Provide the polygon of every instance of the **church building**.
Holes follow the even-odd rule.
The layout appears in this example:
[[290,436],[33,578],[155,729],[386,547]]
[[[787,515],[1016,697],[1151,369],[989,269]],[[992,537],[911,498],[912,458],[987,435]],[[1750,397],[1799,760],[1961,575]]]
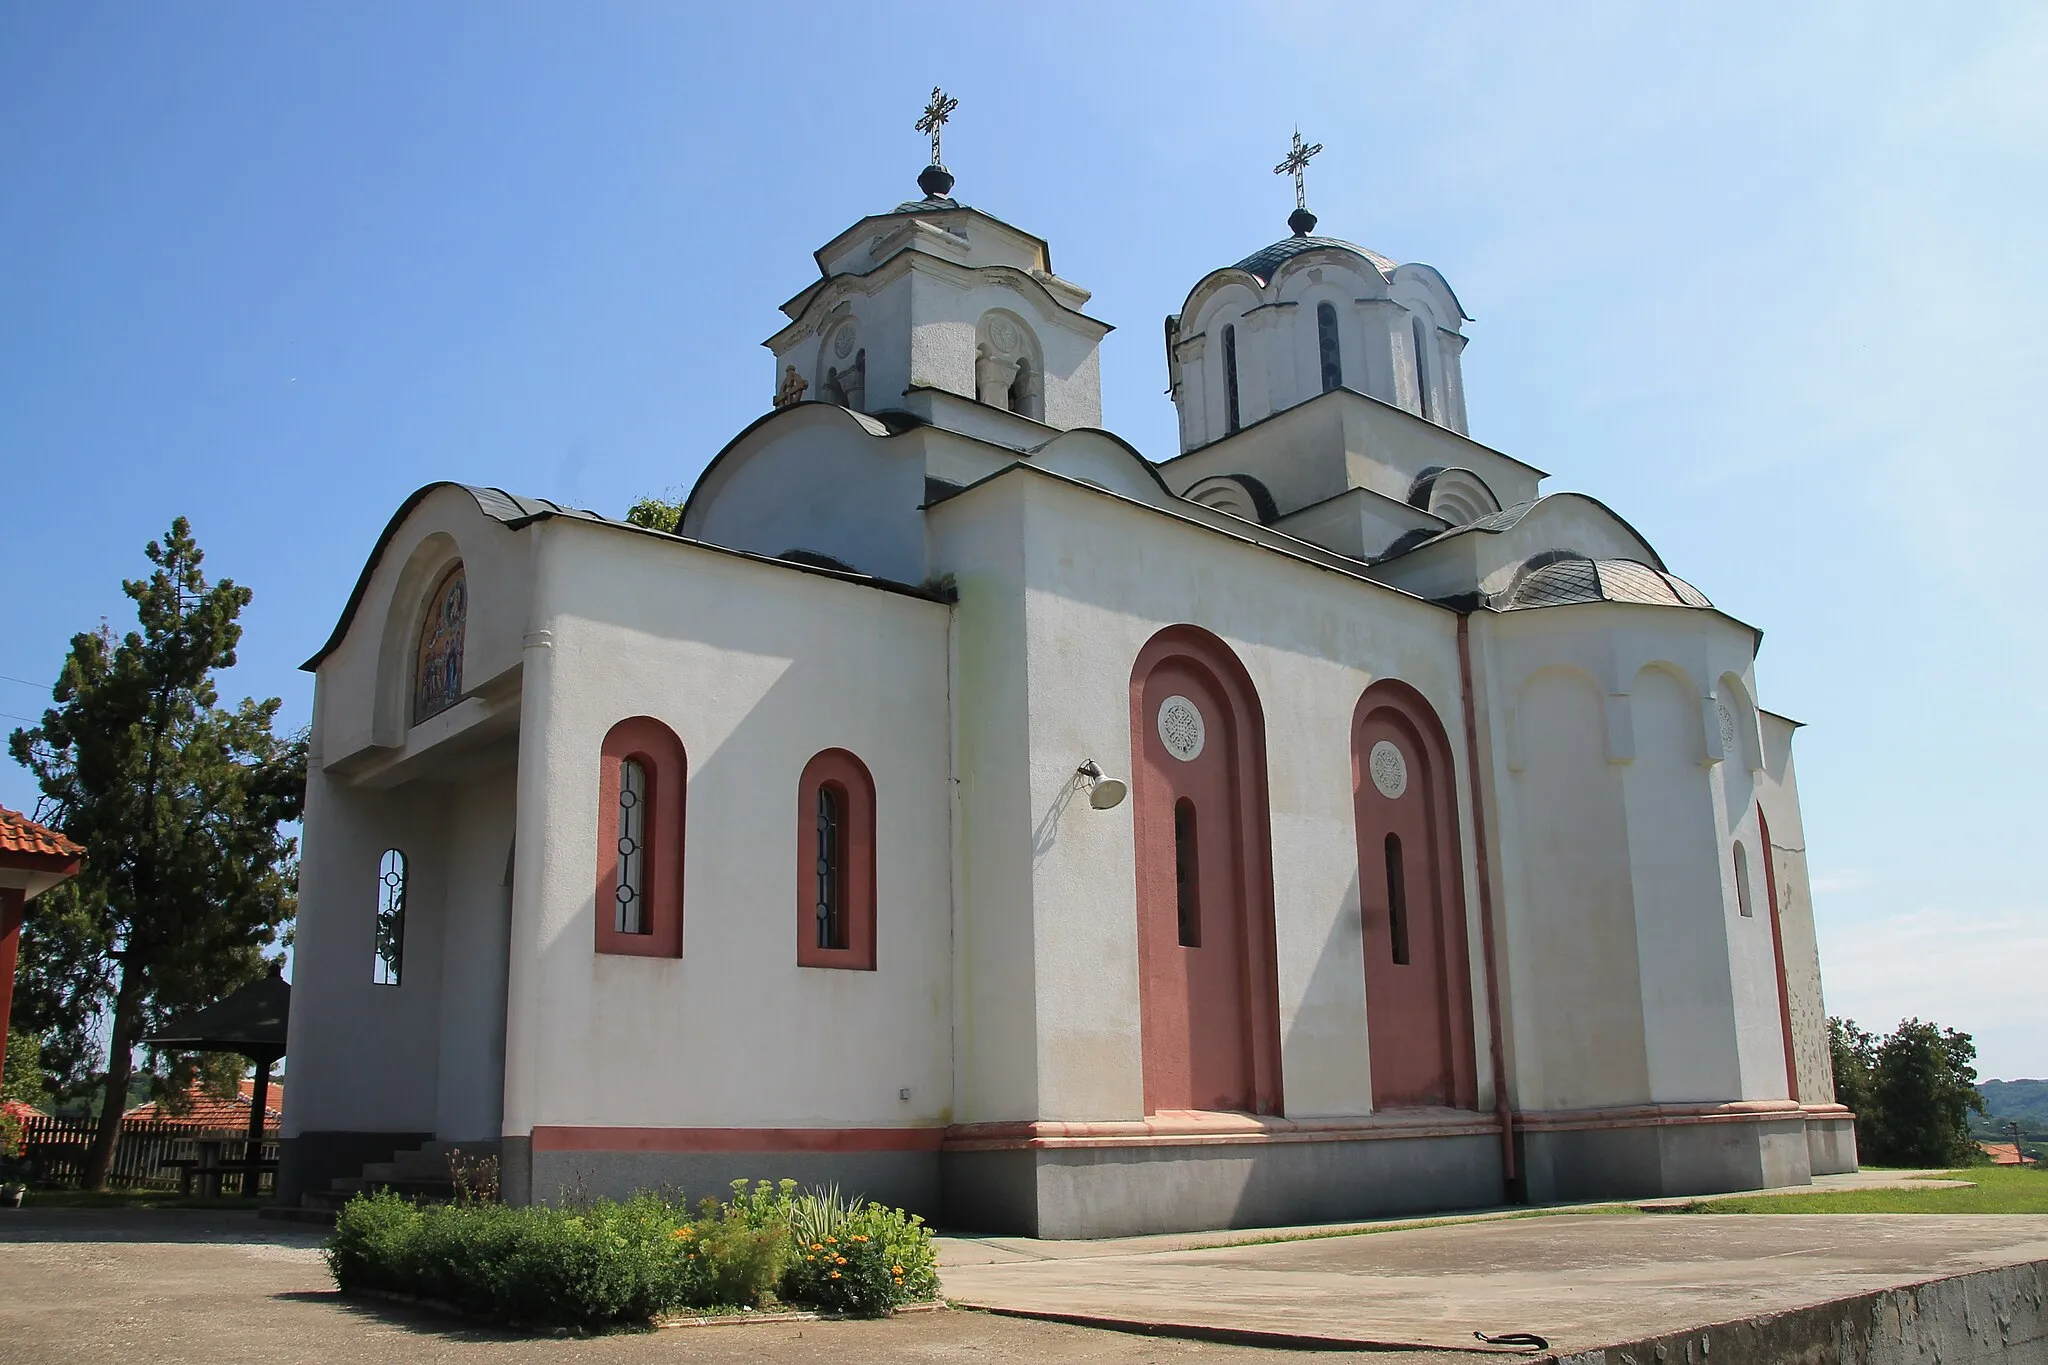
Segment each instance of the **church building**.
[[950,105],[935,93],[921,197],[860,219],[824,245],[770,337],[772,406],[708,461],[672,534],[494,488],[429,484],[398,507],[318,654],[279,1191],[286,1200],[460,1150],[499,1154],[508,1199],[543,1202],[669,1186],[699,1198],[743,1175],[837,1184],[962,1229],[1067,1238],[1322,1221],[1492,1205],[1795,1185],[1856,1166],[1853,1115],[1834,1103],[1789,721],[1756,699],[1757,628],[1724,613],[1612,509],[1467,434],[1463,305],[1441,273],[1320,234],[1301,197],[1299,137],[1289,234],[1197,279],[1163,329],[1180,449],[1154,460],[1101,427],[1100,321],[1037,236],[957,199],[937,139]]

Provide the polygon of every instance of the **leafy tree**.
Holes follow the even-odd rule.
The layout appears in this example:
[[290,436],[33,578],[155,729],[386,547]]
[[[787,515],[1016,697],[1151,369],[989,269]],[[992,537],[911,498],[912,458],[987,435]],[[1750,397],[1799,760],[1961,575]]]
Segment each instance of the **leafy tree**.
[[[146,550],[153,571],[122,586],[136,606],[139,627],[116,640],[108,626],[75,636],[42,723],[10,735],[11,755],[33,771],[43,792],[37,815],[85,847],[84,869],[65,895],[57,889],[31,903],[24,945],[31,985],[24,995],[30,1024],[51,1036],[52,1061],[71,1079],[94,1064],[90,1022],[102,1015],[109,1036],[98,1125],[84,1172],[88,1188],[105,1188],[140,1039],[174,1014],[215,1000],[264,970],[264,953],[295,907],[296,843],[283,828],[302,813],[306,739],[273,732],[279,699],[221,708],[213,674],[235,664],[240,612],[252,594],[228,580],[208,585],[188,522],[181,517]],[[193,1059],[152,1056],[157,1092],[182,1090],[197,1067]]]
[[42,1064],[42,1039],[35,1034],[22,1030],[10,1030],[5,1051],[4,1082],[0,1082],[0,1100],[22,1102],[39,1108],[48,1103],[52,1090]]
[[634,502],[627,511],[625,519],[629,523],[673,534],[678,530],[684,510],[684,502],[680,499],[671,501],[652,495],[646,495]]
[[1879,1147],[1884,1159],[1893,1164],[1943,1166],[1965,1163],[1975,1158],[1978,1151],[1968,1132],[1969,1115],[1985,1108],[1976,1087],[1975,1048],[1971,1035],[1915,1019],[1905,1021],[1878,1045],[1873,1097],[1881,1122]]
[[1877,1060],[1876,1039],[1849,1020],[1831,1017],[1827,1022],[1836,1101],[1861,1116],[1872,1115],[1873,1073]]
[[1830,1018],[1829,1032],[1837,1101],[1857,1112],[1859,1149],[1866,1160],[1879,1165],[1953,1166],[1974,1161],[1978,1152],[1969,1130],[1970,1114],[1986,1112],[1983,1098],[1976,1087],[1975,1045],[1969,1034],[1916,1020],[1903,1021],[1893,1033],[1880,1039],[1858,1028],[1853,1021]]

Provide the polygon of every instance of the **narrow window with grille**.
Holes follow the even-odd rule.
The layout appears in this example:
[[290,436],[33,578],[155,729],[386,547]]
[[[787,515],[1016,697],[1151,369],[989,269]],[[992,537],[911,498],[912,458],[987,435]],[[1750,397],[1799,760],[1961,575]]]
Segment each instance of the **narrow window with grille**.
[[841,834],[844,802],[841,791],[833,784],[822,784],[818,787],[816,817],[816,918],[817,946],[822,949],[843,949],[847,946],[844,863]]
[[1398,835],[1389,833],[1384,840],[1391,951],[1394,964],[1410,965],[1410,953],[1405,876],[1402,846]]
[[1240,429],[1241,424],[1236,334],[1234,326],[1226,325],[1223,330],[1223,359],[1225,383],[1226,413],[1226,433],[1234,433]]
[[1196,810],[1191,800],[1183,797],[1174,806],[1174,830],[1178,931],[1178,942],[1185,947],[1199,947],[1201,939],[1199,874]]
[[649,932],[646,898],[647,881],[646,814],[647,774],[640,760],[628,758],[621,762],[618,790],[617,846],[619,857],[615,894],[614,929],[623,934],[641,934]]
[[406,855],[396,848],[385,851],[380,860],[375,930],[374,984],[396,986],[400,984],[407,896],[408,866]]

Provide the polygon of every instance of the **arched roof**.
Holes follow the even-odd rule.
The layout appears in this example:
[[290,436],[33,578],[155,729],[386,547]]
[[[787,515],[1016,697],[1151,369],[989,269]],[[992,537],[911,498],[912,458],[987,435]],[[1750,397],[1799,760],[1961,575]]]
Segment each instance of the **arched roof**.
[[1295,257],[1314,250],[1333,249],[1357,256],[1372,266],[1382,277],[1390,278],[1399,264],[1380,254],[1345,240],[1332,237],[1303,235],[1290,237],[1274,243],[1248,256],[1235,264],[1234,269],[1242,270],[1258,278],[1262,284],[1269,283],[1282,265]]
[[1631,559],[1595,559],[1568,555],[1543,562],[1523,573],[1507,594],[1506,611],[1596,601],[1625,602],[1652,605],[1712,608],[1712,603],[1693,586],[1672,574]]

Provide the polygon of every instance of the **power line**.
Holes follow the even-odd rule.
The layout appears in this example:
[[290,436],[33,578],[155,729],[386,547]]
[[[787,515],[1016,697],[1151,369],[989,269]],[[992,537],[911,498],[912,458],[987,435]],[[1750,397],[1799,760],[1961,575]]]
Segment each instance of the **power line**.
[[28,680],[10,675],[0,674],[0,680],[12,682],[31,687],[41,688],[45,685]]

